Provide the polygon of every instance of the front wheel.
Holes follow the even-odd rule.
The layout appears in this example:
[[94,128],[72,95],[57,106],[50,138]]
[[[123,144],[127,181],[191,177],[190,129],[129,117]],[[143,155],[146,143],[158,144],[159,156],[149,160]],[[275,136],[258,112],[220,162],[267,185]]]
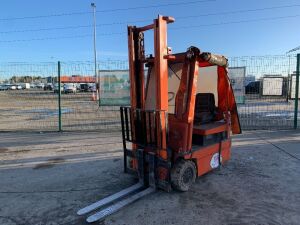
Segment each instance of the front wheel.
[[171,170],[171,183],[173,188],[179,191],[184,191],[182,192],[188,191],[191,186],[195,181],[197,175],[196,170],[196,168],[195,163],[189,160],[184,160],[182,159],[175,163],[175,164]]

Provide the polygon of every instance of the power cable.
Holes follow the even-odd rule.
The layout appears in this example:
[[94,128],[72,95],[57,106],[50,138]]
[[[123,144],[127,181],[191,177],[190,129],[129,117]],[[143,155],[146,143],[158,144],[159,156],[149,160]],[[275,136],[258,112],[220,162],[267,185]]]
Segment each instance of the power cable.
[[[270,7],[251,9],[228,11],[215,13],[199,14],[201,15],[182,16],[176,17],[176,20],[182,20],[186,19],[203,17],[208,16],[226,15],[233,14],[248,12],[253,12],[269,10],[287,8],[300,7],[300,3],[295,5],[290,5],[280,6]],[[71,29],[75,29],[92,27],[92,25],[79,25],[77,26],[73,26],[57,27],[49,28],[31,29],[23,30],[5,31],[1,31],[0,34],[19,33],[26,32],[47,31],[56,30]],[[123,22],[119,21],[121,22],[106,23],[98,24],[97,27],[106,26],[117,25],[121,25],[133,23],[147,22],[152,20],[150,19],[144,19],[142,20],[138,20]]]
[[[161,4],[153,5],[141,6],[124,8],[110,9],[102,10],[98,10],[95,12],[100,13],[112,12],[123,11],[133,10],[142,9],[152,8],[163,7],[171,6],[182,5],[196,4],[198,3],[213,2],[218,0],[199,0],[197,1],[185,1],[174,3]],[[31,16],[18,17],[4,18],[0,18],[0,21],[21,20],[28,19],[36,19],[53,17],[70,16],[77,15],[81,15],[90,14],[93,12],[87,11],[83,12],[79,12],[61,13],[45,15]]]
[[292,158],[296,159],[296,160],[300,161],[300,158],[299,158],[296,156],[292,154],[286,150],[280,147],[267,139],[255,133],[254,133],[256,136],[262,140],[266,141],[268,143],[277,149],[284,153]]
[[288,5],[280,6],[268,7],[252,9],[239,10],[223,12],[213,13],[202,14],[198,15],[186,16],[180,17],[176,17],[176,19],[184,19],[195,18],[207,16],[211,16],[224,15],[233,14],[249,12],[255,12],[269,10],[279,9],[286,8],[300,7],[300,4],[296,4],[294,5]]
[[[299,17],[300,15],[300,14],[296,14],[298,15],[285,16],[277,17],[270,17],[257,19],[247,20],[233,21],[217,23],[208,24],[194,25],[184,26],[173,28],[168,28],[171,30],[178,30],[192,28],[196,28],[214,26],[224,25],[233,24],[245,23],[261,21],[266,21],[291,18]],[[55,40],[56,39],[70,39],[75,38],[90,37],[93,35],[89,34],[85,34],[87,35],[78,35],[66,36],[58,37],[38,38],[29,39],[11,40],[0,40],[0,43],[21,42],[30,41]],[[99,36],[106,36],[117,35],[126,34],[126,32],[118,32],[114,33],[103,33],[96,35]]]
[[[70,36],[52,37],[40,38],[26,39],[8,40],[0,41],[0,43],[6,43],[19,42],[36,41],[50,40],[63,39],[83,38],[87,37],[91,37],[94,35],[90,34],[85,34],[87,35],[74,35]],[[127,32],[122,32],[118,33],[103,33],[96,35],[99,36],[108,36],[115,35],[124,34]]]
[[282,19],[292,18],[299,17],[300,15],[300,14],[296,14],[298,15],[285,16],[277,17],[269,17],[257,19],[247,20],[233,21],[217,23],[208,24],[194,25],[184,26],[172,28],[168,28],[171,30],[183,29],[190,28],[195,28],[202,27],[213,26],[224,25],[233,24],[246,23],[250,22],[265,21],[275,20]]
[[297,47],[290,50],[285,54],[287,54],[300,50],[300,46]]

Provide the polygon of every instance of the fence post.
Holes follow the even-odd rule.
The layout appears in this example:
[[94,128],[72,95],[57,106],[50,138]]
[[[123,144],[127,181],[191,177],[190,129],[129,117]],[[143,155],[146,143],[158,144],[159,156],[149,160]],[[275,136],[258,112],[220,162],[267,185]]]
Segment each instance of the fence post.
[[[97,98],[99,98],[99,102],[98,103],[100,108],[101,104],[101,91],[100,93],[101,89],[100,83],[101,84],[100,72],[98,69],[97,73],[98,83],[96,85],[96,91],[97,89],[99,93],[98,94]],[[98,88],[97,86],[98,84]]]
[[298,115],[298,106],[299,90],[299,81],[300,59],[300,54],[297,54],[297,62],[296,77],[295,94],[295,101],[294,118],[294,129],[297,129]]
[[62,130],[61,112],[61,64],[59,60],[58,63],[58,129],[60,133]]

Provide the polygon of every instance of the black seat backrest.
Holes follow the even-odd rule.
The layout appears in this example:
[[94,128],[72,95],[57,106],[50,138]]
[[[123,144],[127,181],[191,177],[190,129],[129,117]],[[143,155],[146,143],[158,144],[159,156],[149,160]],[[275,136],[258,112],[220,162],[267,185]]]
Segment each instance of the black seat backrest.
[[194,119],[194,123],[199,124],[209,123],[209,122],[213,121],[216,113],[216,108],[215,103],[214,94],[210,93],[199,93],[196,95],[195,108]]

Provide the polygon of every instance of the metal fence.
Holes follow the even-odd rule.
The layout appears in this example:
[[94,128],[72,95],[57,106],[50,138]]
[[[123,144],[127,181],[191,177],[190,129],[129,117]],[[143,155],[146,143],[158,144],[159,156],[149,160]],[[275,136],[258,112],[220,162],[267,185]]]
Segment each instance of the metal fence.
[[244,85],[244,92],[245,100],[242,104],[238,104],[238,110],[242,127],[243,130],[258,129],[290,129],[295,127],[295,119],[299,119],[299,115],[297,110],[295,111],[295,80],[297,60],[296,55],[279,55],[277,56],[255,56],[235,57],[229,58],[229,65],[233,67],[246,67],[246,73]]
[[[100,130],[107,131],[120,130],[119,115],[119,108],[117,105],[113,106],[99,106],[99,102],[95,94],[94,64],[91,62],[62,62],[60,69],[62,82],[61,87],[61,94],[59,97],[58,78],[58,63],[37,63],[33,64],[25,63],[5,63],[0,64],[0,131],[25,131],[29,130],[36,131],[57,131],[61,128],[62,131]],[[107,61],[97,64],[98,69],[110,70],[110,68],[119,69],[123,70],[127,68],[127,61]],[[65,84],[72,83],[81,77],[84,85],[80,87],[80,83],[75,83],[78,85],[69,85],[69,91]],[[86,80],[93,77],[94,80]],[[59,108],[59,98],[61,103]]]
[[[119,106],[129,104],[128,61],[108,60],[97,64],[98,75],[95,79],[93,62],[62,62],[60,66],[61,93],[59,96],[58,77],[58,63],[0,63],[0,131],[56,131],[60,130],[67,131],[77,131],[98,130],[107,131],[120,130]],[[229,66],[235,68],[245,68],[242,81],[238,90],[240,92],[238,108],[242,130],[257,129],[291,129],[295,127],[297,121],[300,117],[296,107],[295,97],[296,93],[296,70],[297,60],[295,55],[257,56],[233,57],[229,58]],[[96,93],[95,81],[100,80],[100,94]],[[232,80],[232,86],[237,86],[236,81]],[[96,97],[100,96],[100,100]]]
[[30,130],[53,131],[57,130],[57,111],[58,107],[57,100],[57,95],[44,90],[42,85],[46,80],[42,77],[51,76],[57,76],[57,67],[56,63],[37,63],[33,64],[25,63],[8,63],[4,64],[1,64],[0,69],[1,90],[0,95],[0,131]]

